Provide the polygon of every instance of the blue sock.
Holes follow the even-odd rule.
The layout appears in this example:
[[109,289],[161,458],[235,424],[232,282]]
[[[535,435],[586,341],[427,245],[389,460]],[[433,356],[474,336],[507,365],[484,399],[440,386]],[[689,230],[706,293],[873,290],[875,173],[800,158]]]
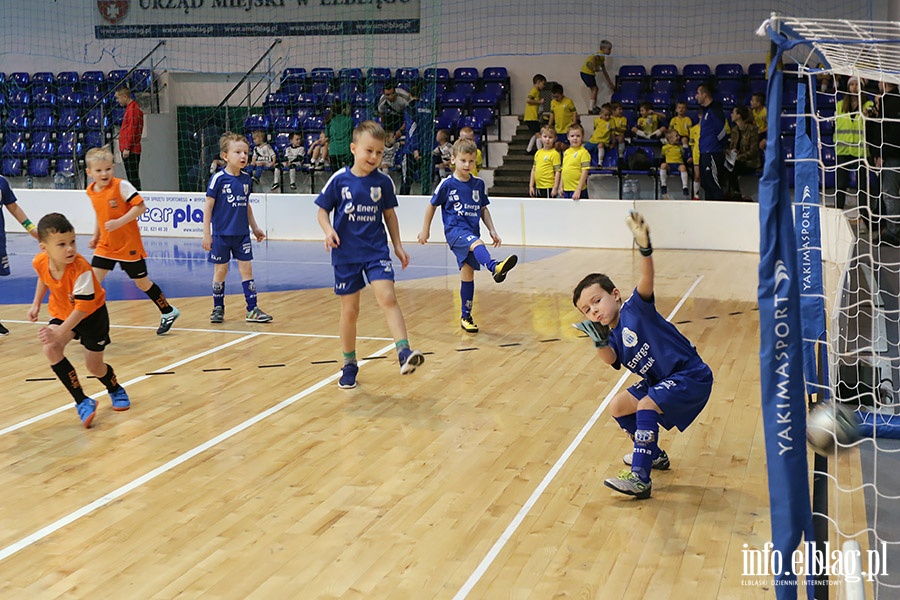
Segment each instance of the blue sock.
[[639,476],[642,481],[650,482],[650,473],[653,459],[659,455],[659,448],[657,442],[659,429],[658,414],[655,410],[643,409],[636,412],[636,429],[634,439],[634,451],[632,459],[632,471]]
[[620,417],[613,417],[623,431],[625,431],[630,438],[634,441],[634,434],[637,428],[636,416],[633,412],[632,414],[624,415]]
[[493,271],[497,263],[497,261],[492,258],[485,244],[480,244],[471,251],[478,263],[489,269],[487,270]]
[[224,307],[224,298],[225,282],[219,282],[213,281],[212,286],[213,294],[214,306],[219,306]]
[[248,312],[257,306],[257,293],[254,279],[251,279],[242,281],[242,285],[246,301]]
[[474,281],[461,281],[460,289],[461,307],[462,305],[461,312],[462,317],[466,317],[471,315],[474,295]]

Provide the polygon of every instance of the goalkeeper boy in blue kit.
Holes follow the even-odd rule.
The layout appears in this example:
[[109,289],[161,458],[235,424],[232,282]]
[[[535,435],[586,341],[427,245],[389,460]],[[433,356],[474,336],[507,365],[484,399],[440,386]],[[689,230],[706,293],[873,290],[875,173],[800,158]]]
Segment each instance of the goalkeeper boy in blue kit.
[[621,493],[643,499],[650,497],[652,486],[650,475],[651,468],[662,470],[670,468],[669,457],[658,446],[659,425],[670,431],[673,426],[682,432],[695,420],[707,403],[713,384],[713,375],[689,340],[656,310],[654,294],[654,267],[648,226],[640,214],[632,211],[626,219],[642,255],[640,280],[631,296],[625,300],[608,276],[598,273],[589,274],[574,288],[573,304],[588,319],[574,325],[590,337],[600,358],[617,370],[624,366],[630,371],[642,377],[642,381],[617,394],[611,401],[610,408],[613,418],[635,443],[633,452],[623,459],[632,469],[620,471],[618,477],[604,480],[605,485]]

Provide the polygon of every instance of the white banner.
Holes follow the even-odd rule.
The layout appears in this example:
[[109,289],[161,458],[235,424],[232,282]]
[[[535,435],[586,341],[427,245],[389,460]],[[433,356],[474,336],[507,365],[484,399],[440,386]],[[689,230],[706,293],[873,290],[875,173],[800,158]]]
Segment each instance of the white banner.
[[266,37],[419,33],[420,24],[420,0],[97,0],[95,35],[98,39],[129,38],[217,37],[251,36]]
[[[141,195],[145,202],[146,210],[138,219],[139,225],[142,235],[168,237],[201,237],[203,232],[203,211],[206,198],[205,194],[142,192]],[[260,195],[251,195],[250,201],[256,221],[264,230],[266,223],[266,204],[262,202]]]

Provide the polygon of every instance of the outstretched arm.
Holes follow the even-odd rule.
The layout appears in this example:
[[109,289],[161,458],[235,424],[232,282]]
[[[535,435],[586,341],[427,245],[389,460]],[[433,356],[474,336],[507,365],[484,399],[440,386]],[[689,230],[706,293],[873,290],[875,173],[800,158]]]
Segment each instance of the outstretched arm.
[[626,223],[632,231],[635,240],[642,256],[641,265],[641,276],[637,286],[637,291],[640,297],[647,301],[651,300],[653,296],[654,284],[654,269],[652,255],[652,247],[649,234],[649,228],[642,215],[635,211],[631,211],[626,219]]

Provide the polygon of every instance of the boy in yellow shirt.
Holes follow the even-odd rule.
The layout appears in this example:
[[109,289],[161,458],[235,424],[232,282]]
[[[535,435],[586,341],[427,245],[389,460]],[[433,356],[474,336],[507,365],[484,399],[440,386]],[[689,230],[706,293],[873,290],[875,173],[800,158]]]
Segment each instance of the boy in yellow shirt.
[[536,74],[533,78],[533,87],[526,98],[526,104],[523,122],[528,126],[531,136],[526,151],[529,155],[535,148],[540,141],[541,136],[540,111],[543,101],[540,96],[543,89],[546,83],[546,78],[541,74]]
[[569,146],[563,154],[561,176],[562,190],[562,197],[577,200],[588,198],[586,186],[587,177],[591,164],[590,154],[582,144],[584,132],[582,126],[576,123],[569,126],[567,135]]
[[632,127],[632,133],[639,137],[649,139],[656,139],[663,138],[667,129],[662,123],[661,118],[665,116],[653,110],[652,104],[648,102],[642,102],[639,107],[639,116],[636,126]]
[[662,147],[662,152],[663,160],[660,166],[659,172],[661,192],[665,197],[668,193],[667,182],[668,174],[670,170],[678,170],[681,177],[684,198],[689,197],[688,178],[688,172],[684,160],[683,148],[680,143],[680,134],[674,129],[670,129],[666,135],[666,142]]
[[679,133],[681,146],[685,149],[688,149],[689,145],[690,128],[694,125],[691,117],[686,114],[687,110],[687,103],[680,101],[676,103],[675,114],[670,121],[669,125],[669,129],[673,129]]
[[535,153],[533,167],[530,174],[529,193],[531,197],[552,198],[557,196],[559,190],[561,171],[561,158],[559,152],[554,148],[555,136],[554,130],[548,126],[544,126],[540,132],[543,148]]
[[606,84],[611,94],[614,90],[615,86],[608,72],[605,58],[611,54],[612,46],[611,42],[607,40],[602,40],[597,54],[593,54],[586,59],[581,68],[580,73],[581,79],[590,90],[591,98],[591,104],[589,110],[589,114],[599,114],[599,110],[597,101],[599,88],[598,87],[595,74],[601,72],[606,81]]
[[750,103],[750,109],[759,134],[759,147],[761,151],[765,150],[767,142],[767,110],[765,104],[765,95],[760,93],[756,93],[751,96]]
[[627,130],[627,119],[623,113],[623,105],[619,102],[614,102],[610,104],[611,115],[610,119],[611,127],[611,134],[615,139],[617,146],[620,160],[624,156],[625,142],[625,134]]
[[557,136],[557,148],[561,153],[567,147],[568,135],[569,126],[578,122],[578,116],[576,108],[573,101],[564,95],[564,90],[562,85],[558,84],[554,84],[551,90],[553,98],[550,105],[551,112],[549,125],[555,128]]
[[597,165],[602,164],[605,154],[605,148],[610,145],[612,138],[612,124],[610,120],[611,115],[609,104],[604,104],[600,109],[599,115],[594,120],[594,129],[590,139],[584,146],[591,154],[596,148],[597,152]]
[[700,180],[701,175],[700,170],[700,160],[699,141],[701,124],[700,121],[690,128],[689,135],[689,140],[691,151],[691,161],[693,165],[693,173],[694,177],[693,181],[692,200],[699,200]]

